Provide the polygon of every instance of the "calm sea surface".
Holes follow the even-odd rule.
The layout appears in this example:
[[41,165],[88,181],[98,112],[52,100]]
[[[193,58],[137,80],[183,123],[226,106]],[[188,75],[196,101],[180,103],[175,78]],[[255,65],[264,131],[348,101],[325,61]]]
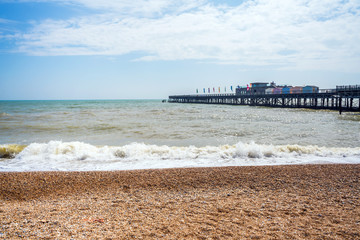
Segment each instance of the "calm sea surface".
[[208,166],[296,164],[309,163],[360,163],[360,115],[347,113],[342,115],[332,111],[318,111],[299,109],[285,109],[239,106],[163,103],[159,100],[83,100],[81,101],[0,101],[0,171],[65,170],[106,170],[152,168]]

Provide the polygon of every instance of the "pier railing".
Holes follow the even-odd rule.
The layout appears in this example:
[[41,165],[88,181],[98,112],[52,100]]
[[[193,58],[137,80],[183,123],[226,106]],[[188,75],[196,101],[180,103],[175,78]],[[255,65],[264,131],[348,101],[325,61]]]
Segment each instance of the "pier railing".
[[360,96],[360,85],[350,85],[346,86],[336,86],[336,92],[340,94],[340,95],[351,96]]
[[336,89],[319,89],[319,93],[336,93]]

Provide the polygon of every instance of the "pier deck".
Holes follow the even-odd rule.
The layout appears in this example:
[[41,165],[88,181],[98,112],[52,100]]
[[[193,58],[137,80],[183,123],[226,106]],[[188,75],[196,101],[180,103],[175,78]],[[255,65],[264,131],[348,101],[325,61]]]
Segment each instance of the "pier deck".
[[211,94],[181,95],[169,96],[169,102],[174,103],[187,103],[210,104],[246,105],[253,106],[278,107],[285,108],[298,108],[323,109],[336,110],[340,112],[346,111],[355,112],[360,112],[360,85],[354,86],[340,86],[335,89],[321,90],[317,93],[280,94]]

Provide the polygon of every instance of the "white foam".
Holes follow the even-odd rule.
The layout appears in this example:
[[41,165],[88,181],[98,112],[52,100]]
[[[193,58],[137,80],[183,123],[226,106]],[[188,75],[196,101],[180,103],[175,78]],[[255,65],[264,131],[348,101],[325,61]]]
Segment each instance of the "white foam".
[[281,165],[286,164],[343,163],[360,163],[360,147],[354,148],[330,148],[314,146],[286,145],[272,146],[274,145],[262,145],[254,143],[244,143],[240,142],[235,145],[207,146],[203,147],[188,146],[186,147],[173,147],[167,146],[149,145],[141,143],[134,143],[122,146],[103,146],[99,147],[81,142],[71,142],[51,141],[47,143],[34,143],[29,145],[14,158],[6,160],[0,161],[0,171],[47,171],[51,170],[68,171],[113,170],[144,169],[161,168],[194,167],[231,166]]

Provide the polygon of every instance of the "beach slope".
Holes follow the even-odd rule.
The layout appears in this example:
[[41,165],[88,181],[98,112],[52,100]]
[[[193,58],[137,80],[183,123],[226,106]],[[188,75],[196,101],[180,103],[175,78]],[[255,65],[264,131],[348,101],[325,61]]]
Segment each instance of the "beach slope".
[[13,239],[23,238],[30,239],[122,239],[135,238],[150,239],[154,238],[175,239],[360,239],[360,165],[337,165],[305,165],[242,167],[198,168],[96,172],[12,172],[0,173],[0,238]]

